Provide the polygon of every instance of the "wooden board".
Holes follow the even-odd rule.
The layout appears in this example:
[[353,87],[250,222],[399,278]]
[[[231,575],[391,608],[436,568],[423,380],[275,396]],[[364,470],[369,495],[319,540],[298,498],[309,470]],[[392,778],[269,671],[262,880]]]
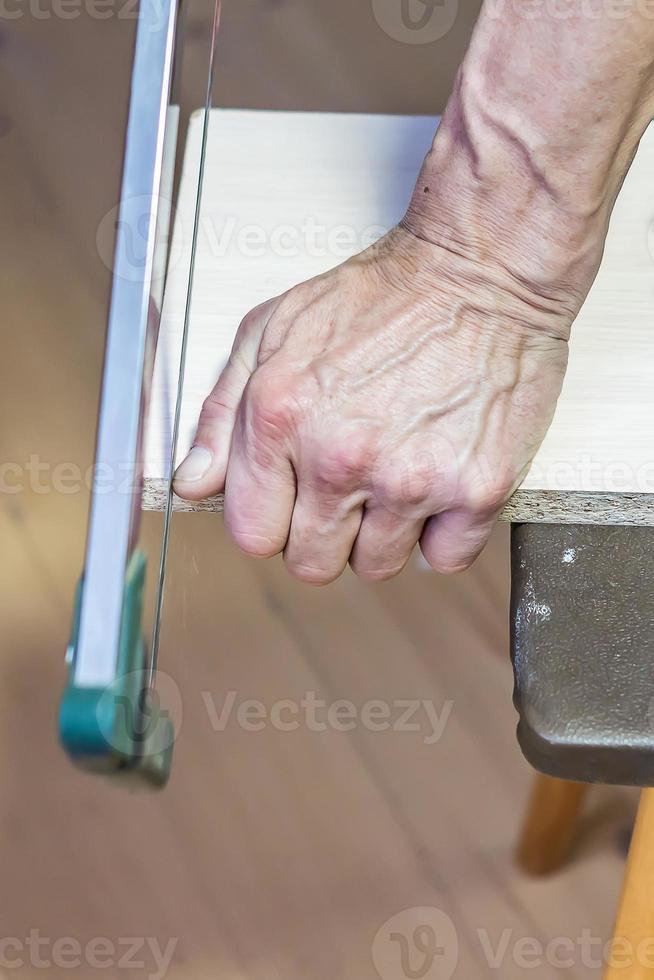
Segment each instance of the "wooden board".
[[[427,117],[212,110],[177,461],[189,448],[200,407],[226,360],[240,319],[254,305],[334,266],[367,246],[402,217],[437,120]],[[654,525],[654,195],[654,128],[649,128],[616,205],[602,268],[572,331],[570,365],[554,421],[528,476],[503,513],[505,520]],[[186,290],[186,276],[194,206],[193,180],[182,180],[180,208],[173,238],[172,265],[166,290],[147,439],[145,509],[163,508]],[[202,119],[195,115],[188,133],[186,167],[191,175],[196,171]],[[223,503],[219,497],[197,506],[178,501],[181,510],[219,510]]]

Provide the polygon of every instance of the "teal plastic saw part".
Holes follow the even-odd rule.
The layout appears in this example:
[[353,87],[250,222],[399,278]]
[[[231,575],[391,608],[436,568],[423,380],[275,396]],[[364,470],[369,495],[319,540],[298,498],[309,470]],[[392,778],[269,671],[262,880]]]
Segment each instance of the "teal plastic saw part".
[[168,715],[159,705],[156,692],[150,688],[149,665],[142,636],[141,622],[146,569],[146,556],[137,550],[131,557],[125,579],[119,646],[115,679],[107,688],[80,687],[74,683],[75,659],[84,583],[82,578],[77,588],[73,626],[70,648],[70,679],[60,706],[59,727],[61,742],[75,764],[87,770],[118,778],[124,781],[154,787],[166,785],[170,772],[175,730]]

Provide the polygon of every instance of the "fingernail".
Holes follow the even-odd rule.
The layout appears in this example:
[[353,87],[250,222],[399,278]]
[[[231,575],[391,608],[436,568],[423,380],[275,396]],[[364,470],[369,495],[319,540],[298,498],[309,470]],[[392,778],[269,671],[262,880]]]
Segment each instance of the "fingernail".
[[201,480],[207,472],[213,460],[213,455],[211,451],[203,447],[198,446],[194,446],[175,472],[174,482],[195,482]]

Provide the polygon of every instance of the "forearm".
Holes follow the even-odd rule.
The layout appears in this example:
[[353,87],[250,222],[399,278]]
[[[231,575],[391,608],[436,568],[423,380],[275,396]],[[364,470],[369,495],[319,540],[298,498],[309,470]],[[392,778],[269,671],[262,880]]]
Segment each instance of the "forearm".
[[573,304],[582,301],[597,268],[613,203],[641,136],[654,113],[654,6],[637,0],[565,0],[535,4],[525,0],[486,0],[431,152],[426,159],[405,223],[410,230],[440,246],[465,252],[472,260],[498,264],[552,299],[569,296]]

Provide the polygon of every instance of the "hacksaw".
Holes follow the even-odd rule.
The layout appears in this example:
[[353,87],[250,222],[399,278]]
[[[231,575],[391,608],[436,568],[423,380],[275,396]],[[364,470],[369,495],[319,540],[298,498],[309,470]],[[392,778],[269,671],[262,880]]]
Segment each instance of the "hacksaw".
[[[136,784],[160,788],[169,777],[175,733],[173,723],[158,698],[156,669],[172,502],[172,480],[186,344],[181,347],[175,420],[170,437],[171,472],[159,559],[153,635],[146,639],[142,623],[147,557],[139,546],[144,434],[156,343],[170,253],[168,244],[178,189],[176,166],[186,121],[180,118],[181,64],[184,51],[185,4],[179,0],[140,0],[134,50],[120,200],[117,211],[111,291],[85,563],[76,594],[72,634],[68,651],[69,677],[60,708],[60,739],[73,762],[83,768]],[[200,81],[205,147],[210,108],[221,0],[213,0],[213,25],[206,39],[194,39],[192,76],[197,77],[198,59],[204,58]],[[188,268],[184,339],[188,328],[195,248],[191,249]],[[197,176],[197,207],[191,234],[196,240],[205,154],[201,153]]]

